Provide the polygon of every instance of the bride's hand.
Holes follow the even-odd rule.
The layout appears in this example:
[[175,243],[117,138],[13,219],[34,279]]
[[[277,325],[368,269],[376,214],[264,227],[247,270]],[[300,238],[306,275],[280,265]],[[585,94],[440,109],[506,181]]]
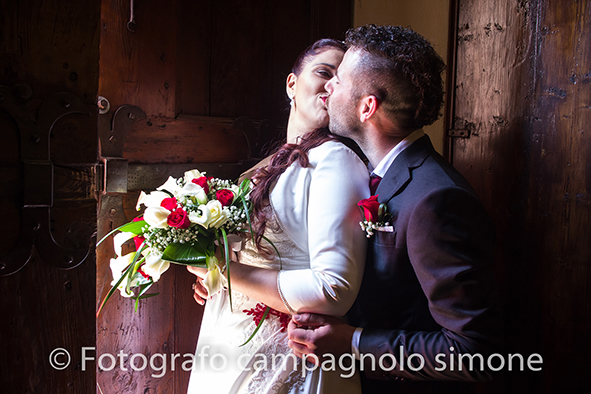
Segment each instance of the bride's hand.
[[189,266],[187,266],[188,271],[192,273],[197,276],[196,281],[193,285],[194,292],[193,296],[195,300],[198,304],[203,306],[205,304],[205,300],[209,298],[209,295],[207,290],[203,284],[203,279],[207,273],[207,269]]
[[198,278],[203,279],[204,279],[208,271],[207,268],[203,268],[192,266],[187,266],[187,270],[197,276]]

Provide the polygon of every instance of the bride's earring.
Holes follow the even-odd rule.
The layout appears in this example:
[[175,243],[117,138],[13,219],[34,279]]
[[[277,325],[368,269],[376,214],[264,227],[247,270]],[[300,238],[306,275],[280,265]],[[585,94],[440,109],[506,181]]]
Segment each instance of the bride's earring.
[[293,108],[294,102],[294,96],[295,95],[292,94],[288,95],[288,96],[290,100],[290,106],[292,106]]

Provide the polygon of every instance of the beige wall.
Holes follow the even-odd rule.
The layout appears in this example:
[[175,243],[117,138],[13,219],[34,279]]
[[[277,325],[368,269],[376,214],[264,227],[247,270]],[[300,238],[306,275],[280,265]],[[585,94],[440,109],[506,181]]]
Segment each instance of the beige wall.
[[[430,41],[436,50],[447,63],[448,30],[449,22],[449,0],[355,0],[354,15],[354,25],[358,26],[370,23],[381,25],[389,24],[409,27],[416,31]],[[442,154],[443,149],[444,127],[443,116],[436,122],[424,130],[429,134],[436,149]]]

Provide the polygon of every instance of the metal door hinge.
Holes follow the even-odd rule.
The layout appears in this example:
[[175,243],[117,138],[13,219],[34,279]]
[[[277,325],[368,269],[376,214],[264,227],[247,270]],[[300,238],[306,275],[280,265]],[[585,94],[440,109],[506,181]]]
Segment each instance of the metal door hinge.
[[110,157],[104,158],[103,156],[103,175],[104,173],[102,191],[105,193],[128,193],[128,163],[127,159]]
[[469,129],[452,129],[448,130],[448,136],[452,137],[463,138],[469,138],[471,133]]

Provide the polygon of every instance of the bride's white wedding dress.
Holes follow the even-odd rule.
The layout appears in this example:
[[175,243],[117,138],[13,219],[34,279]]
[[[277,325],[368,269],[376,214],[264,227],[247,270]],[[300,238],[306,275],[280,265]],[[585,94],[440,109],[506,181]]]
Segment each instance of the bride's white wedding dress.
[[[265,235],[277,249],[281,258],[276,255],[267,258],[260,255],[251,241],[247,239],[239,255],[240,263],[279,271],[278,287],[287,308],[292,312],[307,311],[341,316],[347,311],[356,296],[361,278],[365,253],[365,237],[358,224],[360,217],[356,203],[367,196],[367,170],[354,153],[339,143],[329,142],[309,151],[310,167],[303,169],[296,165],[292,166],[281,176],[271,194],[271,211]],[[226,289],[207,301],[192,370],[188,394],[224,394],[228,393],[285,394],[293,393],[320,394],[357,394],[361,392],[359,376],[346,366],[344,370],[339,369],[339,359],[321,368],[297,358],[288,346],[286,326],[291,316],[276,312],[269,314],[252,340],[242,347],[256,328],[256,318],[260,318],[264,308],[264,303],[232,290],[232,309]],[[350,365],[351,359],[345,358]],[[324,201],[328,195],[330,201]]]

